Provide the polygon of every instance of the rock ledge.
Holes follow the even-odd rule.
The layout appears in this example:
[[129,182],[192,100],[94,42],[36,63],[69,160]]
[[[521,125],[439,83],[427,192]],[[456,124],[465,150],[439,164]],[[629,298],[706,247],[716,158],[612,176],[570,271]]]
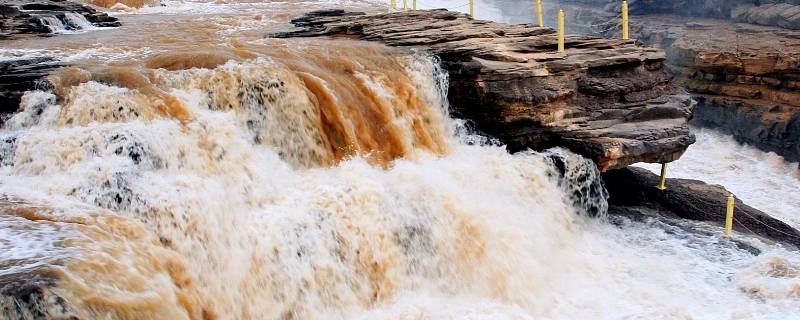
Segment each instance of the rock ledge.
[[464,14],[442,10],[418,11],[373,15],[335,10],[313,12],[292,21],[300,30],[268,35],[280,38],[330,36],[381,42],[390,46],[424,49],[438,56],[450,76],[449,99],[455,116],[473,121],[478,129],[503,141],[513,150],[532,149],[539,150],[556,146],[563,146],[594,160],[602,171],[623,167],[636,162],[668,162],[677,159],[695,140],[686,123],[693,105],[687,94],[680,94],[670,82],[672,75],[664,66],[665,55],[663,51],[644,47],[635,42],[580,36],[566,36],[566,53],[555,53],[557,41],[555,30],[527,25],[510,25],[472,19]]

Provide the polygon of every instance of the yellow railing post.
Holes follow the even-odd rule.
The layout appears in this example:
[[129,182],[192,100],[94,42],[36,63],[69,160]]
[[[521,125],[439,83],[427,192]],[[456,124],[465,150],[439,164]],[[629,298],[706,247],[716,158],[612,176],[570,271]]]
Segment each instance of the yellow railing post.
[[417,10],[417,0],[413,0],[412,6],[413,10]]
[[665,190],[666,188],[665,184],[666,182],[667,167],[667,163],[662,163],[661,173],[659,183],[657,187],[657,188],[661,190]]
[[622,39],[624,40],[628,40],[629,38],[629,24],[628,9],[628,5],[627,1],[623,1],[622,6]]
[[725,225],[725,236],[730,237],[732,234],[733,220],[735,200],[733,194],[729,194],[727,198],[727,207]]
[[407,0],[403,0],[403,11],[408,11],[408,5]]
[[542,0],[536,0],[536,8],[537,22],[539,27],[544,27],[543,18],[542,4]]
[[558,50],[557,52],[561,53],[565,52],[564,35],[565,35],[564,24],[565,15],[563,9],[560,9],[558,15],[558,29],[557,33],[558,41]]
[[390,7],[389,12],[392,12],[396,10],[397,3],[396,5],[396,0],[390,0]]
[[474,18],[474,0],[469,0],[469,11],[470,17]]

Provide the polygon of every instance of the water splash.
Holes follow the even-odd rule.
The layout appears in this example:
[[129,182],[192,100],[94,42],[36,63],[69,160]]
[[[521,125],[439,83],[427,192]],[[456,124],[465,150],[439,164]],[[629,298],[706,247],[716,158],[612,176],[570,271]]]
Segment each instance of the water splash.
[[[485,138],[472,136],[446,116],[445,76],[431,57],[349,42],[321,42],[307,48],[239,46],[243,53],[256,52],[260,59],[234,53],[208,64],[159,62],[173,70],[153,70],[127,66],[67,69],[53,77],[54,92],[27,92],[23,108],[0,133],[0,193],[7,196],[0,214],[0,258],[13,264],[0,264],[0,270],[53,298],[48,302],[67,301],[68,313],[82,318],[143,319],[365,319],[700,318],[790,318],[798,312],[796,253],[739,237],[764,253],[760,256],[722,240],[704,224],[653,218],[640,219],[605,217],[605,194],[592,163],[564,150],[512,154]],[[39,277],[47,282],[23,282]]]
[[[735,194],[746,203],[800,229],[800,195],[797,191],[800,184],[800,168],[797,163],[786,162],[781,156],[761,151],[754,147],[740,144],[730,136],[705,128],[693,128],[698,142],[691,146],[683,157],[669,165],[669,177],[696,179],[710,183],[722,185]],[[636,164],[655,172],[661,168],[657,165]]]

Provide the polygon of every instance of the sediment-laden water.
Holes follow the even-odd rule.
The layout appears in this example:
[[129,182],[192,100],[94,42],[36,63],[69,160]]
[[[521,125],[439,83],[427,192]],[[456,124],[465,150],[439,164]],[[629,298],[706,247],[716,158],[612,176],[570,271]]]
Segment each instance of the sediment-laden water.
[[[86,319],[733,319],[792,319],[800,306],[800,255],[747,237],[735,237],[747,246],[720,238],[720,228],[698,223],[657,218],[606,217],[604,193],[597,186],[597,172],[592,163],[564,150],[508,154],[503,147],[471,134],[447,114],[446,77],[433,56],[349,41],[260,39],[266,29],[282,27],[296,13],[319,7],[349,5],[379,12],[387,8],[367,3],[169,3],[120,16],[124,27],[47,39],[14,40],[3,55],[58,55],[75,64],[52,75],[53,90],[27,92],[22,102],[24,110],[7,121],[0,134],[0,278],[41,278],[48,313],[71,313]],[[72,309],[55,310],[60,298]],[[0,306],[18,302],[5,298]]]

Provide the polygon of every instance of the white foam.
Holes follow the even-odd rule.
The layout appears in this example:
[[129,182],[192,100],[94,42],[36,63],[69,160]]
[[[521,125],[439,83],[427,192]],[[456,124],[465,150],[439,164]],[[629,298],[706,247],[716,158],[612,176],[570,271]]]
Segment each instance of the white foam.
[[[698,139],[680,159],[668,165],[668,176],[676,178],[698,179],[708,183],[723,185],[746,203],[794,226],[800,228],[800,170],[798,164],[786,162],[781,156],[761,151],[755,147],[739,144],[730,136],[706,128],[692,128]],[[657,173],[661,172],[659,164],[636,164]]]

